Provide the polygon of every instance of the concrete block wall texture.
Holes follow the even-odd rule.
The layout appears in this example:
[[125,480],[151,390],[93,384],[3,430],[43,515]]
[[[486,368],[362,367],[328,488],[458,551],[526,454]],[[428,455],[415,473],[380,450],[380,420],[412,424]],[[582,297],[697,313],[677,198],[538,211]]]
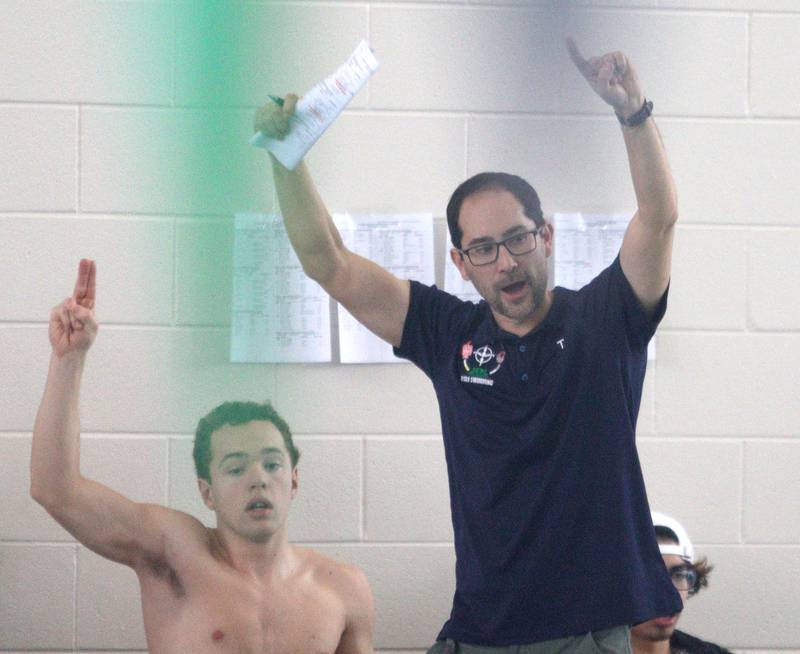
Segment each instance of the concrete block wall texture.
[[[526,176],[540,192],[545,212],[630,210],[635,204],[616,120],[571,68],[560,36],[572,32],[586,54],[620,48],[631,56],[657,116],[678,184],[681,208],[669,310],[658,336],[657,359],[649,367],[637,431],[651,505],[682,520],[699,549],[716,565],[709,588],[690,601],[681,622],[684,629],[742,652],[800,652],[797,588],[800,581],[800,405],[795,397],[800,366],[800,217],[800,93],[796,79],[800,8],[794,0],[399,1],[233,2],[242,47],[198,53],[206,41],[193,5],[160,0],[4,0],[0,34],[0,318],[0,651],[141,651],[145,648],[135,576],[80,546],[28,498],[30,431],[45,379],[49,349],[45,325],[49,308],[69,294],[78,258],[97,258],[101,330],[86,372],[82,409],[84,472],[141,501],[162,502],[213,523],[197,494],[190,453],[195,420],[224,399],[271,399],[295,430],[302,453],[300,491],[291,518],[291,539],[361,565],[372,582],[377,608],[376,649],[401,653],[425,651],[448,614],[453,590],[454,553],[437,407],[429,381],[411,365],[230,365],[228,359],[233,211],[273,209],[274,197],[265,153],[245,147],[253,109],[271,93],[302,92],[338,65],[361,37],[369,39],[383,66],[307,158],[330,210],[433,211],[439,240],[449,192],[466,176],[485,169],[505,169]],[[222,66],[211,84],[198,71],[198,63]]]

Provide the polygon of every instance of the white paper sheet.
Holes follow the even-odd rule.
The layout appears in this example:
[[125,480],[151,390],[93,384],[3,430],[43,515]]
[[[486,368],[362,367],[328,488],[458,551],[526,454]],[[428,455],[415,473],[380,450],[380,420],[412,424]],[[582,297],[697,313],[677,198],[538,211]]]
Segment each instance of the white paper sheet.
[[[363,215],[335,214],[334,220],[347,247],[356,253],[369,259],[403,279],[413,279],[429,284],[434,284],[433,235],[433,220],[431,214],[396,214],[392,215],[376,214]],[[342,363],[398,362],[390,345],[373,334],[362,325],[340,304],[338,310],[340,357]]]
[[329,297],[319,285],[305,275],[289,241],[281,218],[276,214],[240,213],[235,218],[234,279],[230,357],[232,362],[331,362],[330,313]]
[[625,230],[631,218],[631,214],[612,214],[606,215],[596,214],[563,213],[554,215],[555,239],[555,257],[554,284],[567,288],[577,290],[590,281],[611,263],[617,255],[621,246]]
[[313,145],[334,121],[377,68],[379,64],[366,41],[362,41],[343,65],[333,74],[315,86],[299,100],[294,113],[290,118],[290,130],[283,140],[270,139],[259,131],[250,140],[250,144],[267,149],[288,169],[294,170]]
[[[555,241],[555,260],[554,281],[556,285],[575,290],[580,288],[589,282],[613,262],[621,247],[624,235],[631,218],[631,214],[597,214],[563,213],[554,215]],[[655,338],[649,342],[648,359],[655,360]]]
[[444,266],[444,290],[449,293],[463,300],[479,303],[482,298],[471,282],[462,278],[458,269],[452,261],[450,253],[452,245],[448,234],[444,241],[444,245],[443,249],[445,261]]

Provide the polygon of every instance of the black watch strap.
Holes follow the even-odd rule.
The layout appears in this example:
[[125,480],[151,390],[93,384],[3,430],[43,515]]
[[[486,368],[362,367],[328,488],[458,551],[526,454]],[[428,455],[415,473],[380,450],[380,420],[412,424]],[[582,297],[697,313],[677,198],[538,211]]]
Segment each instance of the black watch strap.
[[638,111],[627,118],[627,119],[617,113],[615,113],[621,125],[629,127],[636,127],[642,123],[651,115],[653,107],[653,102],[650,100],[645,100],[642,106]]

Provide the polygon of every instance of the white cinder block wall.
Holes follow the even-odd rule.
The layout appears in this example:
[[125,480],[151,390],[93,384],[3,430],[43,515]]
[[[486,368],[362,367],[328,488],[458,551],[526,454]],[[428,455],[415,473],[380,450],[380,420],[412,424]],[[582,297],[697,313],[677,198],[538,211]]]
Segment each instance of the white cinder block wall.
[[[339,64],[362,36],[370,39],[383,67],[308,158],[331,210],[434,211],[441,242],[445,202],[458,181],[483,169],[506,169],[526,176],[540,192],[545,212],[631,210],[633,199],[621,137],[614,119],[568,64],[561,36],[572,32],[588,54],[621,48],[630,55],[654,107],[679,187],[681,209],[669,312],[658,335],[658,359],[649,369],[638,429],[641,455],[652,505],[681,519],[715,567],[710,588],[689,603],[681,624],[689,631],[739,651],[800,651],[800,475],[800,406],[796,398],[800,365],[800,183],[799,4],[791,0],[600,0],[555,7],[544,1],[321,2],[249,3],[249,29],[280,36],[259,46],[263,56],[233,62],[243,75],[249,106],[232,113],[226,140],[244,142],[253,108],[269,94],[305,90]],[[193,174],[175,147],[204,128],[185,63],[190,41],[171,1],[3,0],[0,27],[0,365],[0,651],[143,651],[144,641],[135,576],[80,547],[28,498],[30,433],[45,377],[49,349],[45,326],[49,308],[70,292],[79,256],[95,257],[99,268],[98,314],[103,325],[88,366],[82,403],[84,472],[137,499],[161,502],[202,515],[190,458],[192,432],[198,417],[224,399],[271,399],[292,425],[303,453],[300,492],[291,517],[292,538],[362,565],[371,580],[377,603],[376,649],[387,651],[424,651],[449,612],[454,564],[445,472],[435,400],[428,381],[410,365],[229,365],[227,361],[233,211],[274,206],[265,154],[241,147],[241,188],[207,197],[178,192]],[[263,63],[274,64],[268,84]]]

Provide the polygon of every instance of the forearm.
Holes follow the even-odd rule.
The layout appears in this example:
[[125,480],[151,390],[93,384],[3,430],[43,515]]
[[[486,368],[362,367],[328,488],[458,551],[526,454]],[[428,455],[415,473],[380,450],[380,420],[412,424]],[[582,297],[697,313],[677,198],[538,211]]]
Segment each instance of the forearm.
[[80,385],[86,356],[73,354],[61,357],[51,354],[48,375],[43,397],[34,425],[31,459],[31,496],[44,505],[65,497],[68,492],[73,489],[80,478],[79,451],[79,440],[80,428],[78,407]]
[[304,161],[293,171],[288,170],[271,157],[275,184],[283,218],[289,239],[306,273],[310,277],[323,284],[332,277],[343,262],[343,256],[346,251],[340,235],[316,188]]
[[678,217],[677,192],[660,134],[652,116],[636,127],[622,127],[638,208],[639,217],[643,224],[653,228],[667,229],[673,226]]

